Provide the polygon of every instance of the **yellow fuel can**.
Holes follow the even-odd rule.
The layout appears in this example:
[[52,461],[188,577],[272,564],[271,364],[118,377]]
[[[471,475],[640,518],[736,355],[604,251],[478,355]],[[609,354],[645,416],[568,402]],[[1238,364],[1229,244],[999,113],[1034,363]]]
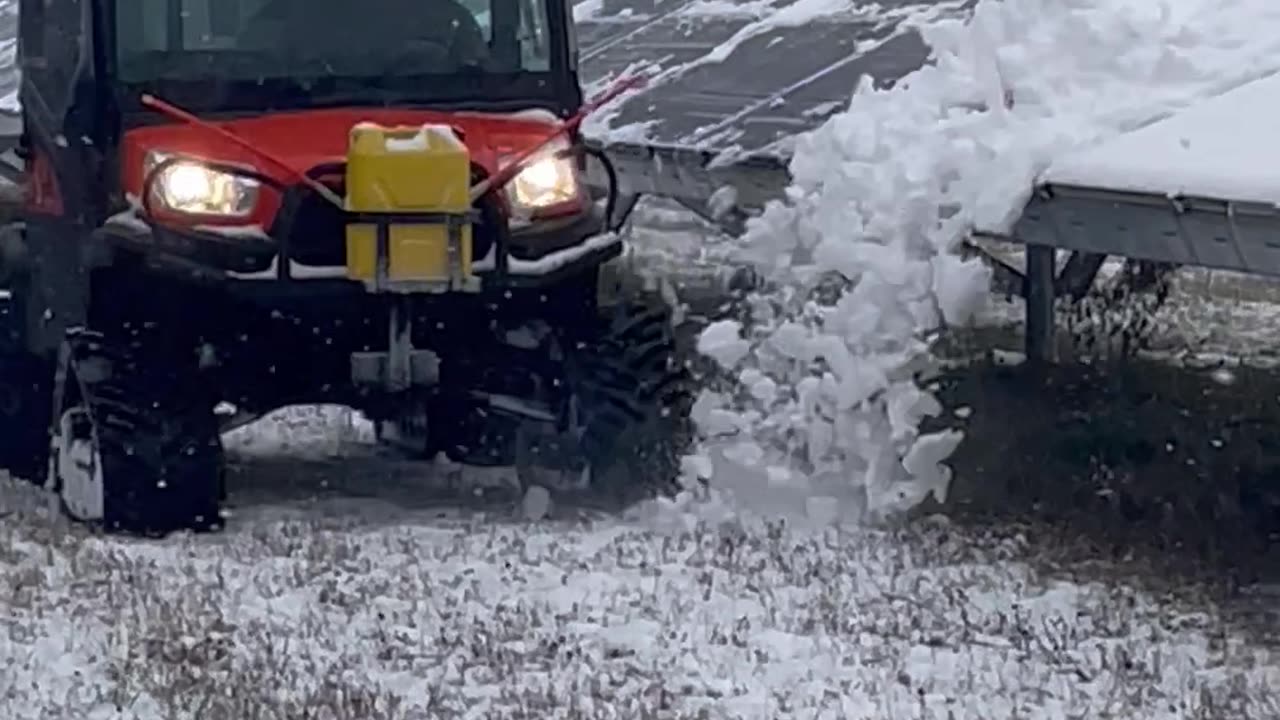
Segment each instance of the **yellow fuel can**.
[[349,217],[346,232],[347,276],[362,281],[378,290],[469,290],[479,285],[472,273],[472,228],[470,220],[470,155],[465,145],[448,126],[389,127],[363,122],[350,130],[346,171],[346,207]]

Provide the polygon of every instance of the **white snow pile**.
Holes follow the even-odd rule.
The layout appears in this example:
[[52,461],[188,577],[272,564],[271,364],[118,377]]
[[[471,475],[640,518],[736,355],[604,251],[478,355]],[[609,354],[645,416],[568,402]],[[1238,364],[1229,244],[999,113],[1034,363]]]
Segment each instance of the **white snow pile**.
[[919,23],[935,61],[886,90],[860,85],[846,110],[797,142],[786,201],[775,203],[750,224],[739,254],[771,279],[774,289],[752,299],[750,322],[722,321],[706,328],[699,346],[735,378],[728,388],[704,390],[695,418],[709,440],[690,468],[741,499],[752,494],[750,481],[841,501],[836,511],[850,519],[883,516],[914,506],[930,495],[945,499],[951,476],[944,462],[962,439],[960,432],[921,433],[919,424],[942,410],[927,381],[932,365],[931,342],[949,327],[965,323],[984,300],[989,274],[978,261],[962,262],[955,251],[972,227],[999,228],[1015,220],[1041,170],[1059,153],[1104,139],[1280,66],[1280,5],[1270,0],[1019,0],[980,0],[971,18]]

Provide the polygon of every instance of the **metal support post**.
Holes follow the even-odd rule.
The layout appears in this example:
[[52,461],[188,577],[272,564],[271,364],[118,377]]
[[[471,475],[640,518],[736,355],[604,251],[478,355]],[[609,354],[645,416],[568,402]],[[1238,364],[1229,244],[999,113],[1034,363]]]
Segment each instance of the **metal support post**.
[[1055,290],[1055,249],[1049,246],[1029,244],[1026,248],[1026,269],[1027,289],[1025,307],[1025,350],[1029,363],[1046,364],[1055,361],[1055,324],[1054,320]]
[[392,297],[389,315],[389,329],[386,383],[388,391],[393,392],[408,390],[412,385],[413,378],[412,367],[412,358],[413,354],[412,337],[411,312],[407,298],[398,295]]

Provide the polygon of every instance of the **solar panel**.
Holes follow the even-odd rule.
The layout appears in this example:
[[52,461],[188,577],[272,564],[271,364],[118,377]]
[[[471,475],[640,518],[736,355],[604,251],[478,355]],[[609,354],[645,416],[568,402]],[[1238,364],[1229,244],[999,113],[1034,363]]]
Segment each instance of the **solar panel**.
[[658,145],[719,149],[731,147],[760,151],[791,135],[811,129],[844,107],[862,75],[869,75],[880,85],[889,84],[924,64],[928,51],[918,34],[902,25],[909,10],[929,7],[918,3],[889,3],[879,12],[853,5],[821,15],[824,6],[813,0],[761,3],[672,0],[655,3],[648,0],[636,0],[623,9],[603,7],[597,17],[579,20],[584,80],[591,83],[642,64],[660,68],[649,88],[625,100],[620,111],[609,120],[612,128],[646,124],[646,140]]

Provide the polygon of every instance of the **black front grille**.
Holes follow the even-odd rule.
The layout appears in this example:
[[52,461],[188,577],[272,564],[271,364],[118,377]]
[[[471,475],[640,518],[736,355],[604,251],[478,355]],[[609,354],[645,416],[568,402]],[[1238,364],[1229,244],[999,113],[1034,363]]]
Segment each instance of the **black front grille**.
[[[296,262],[311,266],[340,266],[346,263],[345,236],[345,217],[341,210],[310,189],[299,187],[291,191],[297,194],[290,200],[297,205],[287,228],[278,228],[283,236],[289,257]],[[481,213],[481,218],[473,228],[473,253],[476,260],[483,258],[488,252],[500,227],[501,217],[493,206]],[[345,196],[344,166],[326,166],[312,171],[311,175],[320,180],[340,197]],[[473,183],[483,177],[482,171],[473,167]]]
[[[301,189],[292,226],[286,237],[286,246],[291,259],[302,264],[313,266],[340,266],[346,263],[344,212],[315,192]],[[341,197],[345,194],[344,181],[324,183]]]

